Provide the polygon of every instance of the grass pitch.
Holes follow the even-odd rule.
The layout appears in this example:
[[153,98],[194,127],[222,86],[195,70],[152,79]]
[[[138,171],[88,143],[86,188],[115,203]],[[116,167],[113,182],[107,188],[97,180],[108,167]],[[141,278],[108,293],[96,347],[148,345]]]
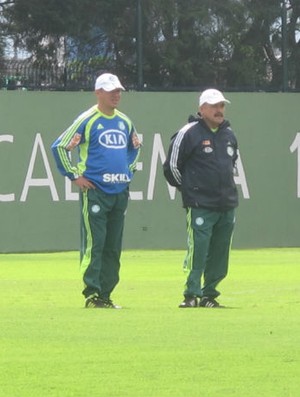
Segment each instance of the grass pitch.
[[232,251],[229,276],[220,284],[221,295],[219,302],[229,307],[225,309],[178,309],[186,276],[181,270],[184,251],[124,251],[122,258],[121,281],[113,296],[114,301],[124,306],[123,310],[83,309],[82,287],[78,266],[78,253],[0,255],[1,380],[0,381],[1,396],[10,397],[185,397],[298,397],[300,388],[300,342],[300,249],[275,249],[271,250]]

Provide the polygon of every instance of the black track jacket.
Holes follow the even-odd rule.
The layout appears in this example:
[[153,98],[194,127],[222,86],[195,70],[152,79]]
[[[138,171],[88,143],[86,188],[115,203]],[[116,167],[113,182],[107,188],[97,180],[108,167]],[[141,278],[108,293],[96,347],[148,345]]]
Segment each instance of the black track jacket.
[[238,206],[238,195],[236,186],[234,180],[234,168],[238,155],[237,151],[238,147],[236,137],[231,129],[229,121],[224,121],[216,132],[212,132],[203,120],[199,117],[190,116],[189,122],[172,137],[166,161],[163,165],[164,174],[166,179],[171,185],[176,186],[181,190],[183,203],[183,207],[200,207],[216,211],[225,211],[234,208]]

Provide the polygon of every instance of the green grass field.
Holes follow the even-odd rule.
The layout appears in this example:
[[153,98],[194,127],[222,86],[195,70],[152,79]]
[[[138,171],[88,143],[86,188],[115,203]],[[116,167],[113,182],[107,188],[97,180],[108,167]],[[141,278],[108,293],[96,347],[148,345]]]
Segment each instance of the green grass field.
[[0,255],[1,378],[0,383],[1,397],[189,397],[298,397],[300,392],[300,249],[285,249],[232,251],[229,275],[220,286],[222,294],[219,300],[227,309],[179,309],[185,277],[181,267],[184,251],[124,251],[122,258],[121,281],[113,296],[114,301],[124,306],[122,310],[84,309],[78,265],[78,253],[32,254],[18,254]]

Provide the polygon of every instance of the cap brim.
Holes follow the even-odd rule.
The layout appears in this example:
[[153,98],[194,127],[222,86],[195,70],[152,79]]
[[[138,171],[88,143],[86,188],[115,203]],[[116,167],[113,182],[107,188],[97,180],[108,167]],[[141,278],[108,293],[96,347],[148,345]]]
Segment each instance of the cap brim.
[[232,103],[228,100],[224,98],[222,99],[216,100],[208,102],[209,101],[207,101],[202,104],[207,103],[211,105],[214,105],[218,103],[224,102],[229,104]]
[[103,87],[103,88],[105,91],[110,92],[114,90],[118,90],[120,89],[124,91],[125,91],[125,88],[122,86],[117,86],[109,85],[111,86]]
[[103,86],[98,86],[98,88],[96,84],[95,90],[103,89],[103,90],[107,92],[111,92],[111,91],[120,89],[124,91],[125,91],[125,88],[121,85],[105,84],[101,85]]

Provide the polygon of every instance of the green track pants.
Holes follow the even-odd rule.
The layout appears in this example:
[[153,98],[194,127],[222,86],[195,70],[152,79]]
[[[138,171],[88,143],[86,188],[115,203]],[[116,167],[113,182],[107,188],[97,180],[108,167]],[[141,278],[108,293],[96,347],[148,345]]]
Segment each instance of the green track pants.
[[119,281],[120,260],[121,252],[125,212],[127,207],[129,194],[127,189],[119,194],[108,195],[98,189],[90,189],[85,192],[81,193],[81,269],[84,284],[83,295],[86,297],[96,294],[104,299],[109,299],[111,293]]
[[228,211],[222,212],[211,211],[203,208],[187,208],[188,249],[185,261],[185,266],[189,271],[184,296],[191,297],[196,296],[200,297],[205,296],[214,298],[220,295],[216,288],[220,281],[226,277],[228,270],[229,253],[231,245],[231,242],[235,219],[235,213],[234,209]]

